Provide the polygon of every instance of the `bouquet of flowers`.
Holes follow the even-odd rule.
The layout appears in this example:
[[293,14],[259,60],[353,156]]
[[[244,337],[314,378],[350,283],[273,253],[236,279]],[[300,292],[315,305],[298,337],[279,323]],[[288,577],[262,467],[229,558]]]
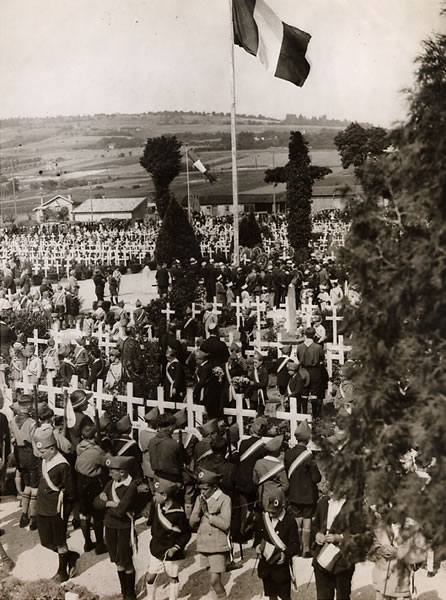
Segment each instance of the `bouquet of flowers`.
[[244,376],[236,376],[232,378],[232,383],[235,393],[237,393],[244,394],[249,388],[250,384],[250,380],[248,377]]
[[225,373],[223,369],[221,367],[217,366],[212,369],[213,376],[214,375],[220,384],[221,384],[225,375]]

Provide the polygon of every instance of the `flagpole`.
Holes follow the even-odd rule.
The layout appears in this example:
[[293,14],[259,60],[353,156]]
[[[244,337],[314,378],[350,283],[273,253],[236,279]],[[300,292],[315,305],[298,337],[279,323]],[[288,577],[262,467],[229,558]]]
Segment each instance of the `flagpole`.
[[188,154],[188,147],[187,145],[185,146],[186,150],[186,167],[187,185],[187,189],[188,209],[188,214],[189,222],[191,222],[191,213],[190,192],[190,188],[189,171],[189,167],[188,163],[189,159]]
[[236,104],[235,81],[235,69],[234,46],[233,15],[232,0],[229,0],[230,18],[231,63],[231,143],[232,165],[232,182],[233,204],[233,234],[234,248],[233,265],[239,266],[240,255],[239,248],[239,228],[238,195],[237,160],[236,135]]

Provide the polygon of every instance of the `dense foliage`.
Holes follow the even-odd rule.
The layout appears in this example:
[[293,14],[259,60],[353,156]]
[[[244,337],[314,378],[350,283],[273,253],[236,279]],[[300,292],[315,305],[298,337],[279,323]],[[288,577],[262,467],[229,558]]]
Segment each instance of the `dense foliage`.
[[356,177],[361,183],[365,163],[373,160],[382,155],[385,150],[390,146],[390,139],[385,129],[381,127],[372,127],[366,128],[355,122],[349,125],[344,131],[338,133],[334,138],[334,142],[341,157],[341,163],[344,169],[353,166]]
[[155,200],[158,212],[162,219],[165,215],[169,202],[169,187],[174,178],[180,173],[181,163],[181,154],[180,152],[181,144],[177,139],[175,135],[169,135],[148,139],[144,149],[143,155],[140,159],[140,164],[151,174],[155,190]]
[[262,244],[262,237],[260,228],[255,216],[254,212],[249,212],[247,216],[244,216],[241,220],[239,224],[239,241],[241,246],[245,246],[249,248]]
[[[446,536],[445,504],[446,466],[446,377],[444,363],[446,344],[446,301],[443,288],[446,272],[446,105],[446,35],[438,35],[424,43],[424,52],[419,59],[415,85],[410,95],[410,115],[407,123],[391,135],[395,152],[382,155],[371,168],[379,168],[382,183],[388,191],[388,205],[378,201],[376,187],[365,185],[365,197],[352,211],[353,223],[342,258],[351,280],[359,285],[363,298],[358,310],[346,314],[353,337],[354,355],[360,367],[355,376],[355,403],[352,414],[340,423],[341,432],[334,439],[337,450],[329,466],[334,485],[350,498],[360,498],[365,493],[373,502],[392,503],[394,512],[415,518],[437,548],[445,545]],[[405,454],[412,449],[418,453],[414,461]],[[364,174],[371,167],[364,164]],[[423,469],[428,475],[420,476]]]
[[331,173],[331,169],[324,167],[312,166],[308,143],[300,132],[291,132],[289,144],[289,161],[285,166],[266,170],[265,175],[265,182],[270,183],[287,182],[288,235],[289,242],[296,252],[296,258],[299,262],[308,258],[308,246],[311,239],[312,229],[311,213],[312,193],[313,183]]
[[174,197],[170,195],[169,201],[157,239],[155,251],[155,258],[158,264],[166,263],[169,264],[175,259],[184,260],[188,260],[192,257],[199,259],[201,255],[200,247],[197,240],[192,226],[188,220],[187,214],[184,210],[177,202]]

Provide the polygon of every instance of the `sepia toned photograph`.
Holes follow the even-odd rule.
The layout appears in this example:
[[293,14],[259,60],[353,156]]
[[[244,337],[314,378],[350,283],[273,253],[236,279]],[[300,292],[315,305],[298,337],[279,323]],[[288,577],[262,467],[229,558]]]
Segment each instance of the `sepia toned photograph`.
[[446,600],[446,320],[445,279],[446,269],[446,2],[435,0],[1,0],[0,11],[0,598],[13,600]]

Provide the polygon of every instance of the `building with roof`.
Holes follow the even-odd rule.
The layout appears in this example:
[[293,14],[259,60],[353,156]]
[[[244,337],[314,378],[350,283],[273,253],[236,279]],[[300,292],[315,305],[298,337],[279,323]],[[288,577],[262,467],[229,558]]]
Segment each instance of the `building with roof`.
[[135,197],[131,198],[94,198],[88,199],[72,210],[72,217],[75,222],[80,222],[99,221],[107,219],[124,220],[130,220],[143,219],[146,213],[147,201],[147,197]]
[[[41,200],[41,204],[33,209],[36,214],[36,220],[40,223],[46,220],[51,220],[53,215],[55,219],[62,211],[66,216],[66,220],[72,220],[73,202],[71,194],[64,196],[59,194],[43,202],[43,197]],[[45,217],[50,217],[49,219]]]
[[[239,191],[238,198],[240,212],[271,213],[283,213],[286,209],[286,183],[280,183],[275,186],[265,185],[246,191]],[[325,209],[343,209],[353,193],[346,194],[333,186],[314,186],[312,198],[312,212],[316,213]],[[194,211],[199,204],[202,213],[209,215],[223,215],[232,213],[232,194],[217,193],[215,194],[195,194],[191,200],[191,205]],[[187,195],[183,200],[182,205],[187,208]]]

